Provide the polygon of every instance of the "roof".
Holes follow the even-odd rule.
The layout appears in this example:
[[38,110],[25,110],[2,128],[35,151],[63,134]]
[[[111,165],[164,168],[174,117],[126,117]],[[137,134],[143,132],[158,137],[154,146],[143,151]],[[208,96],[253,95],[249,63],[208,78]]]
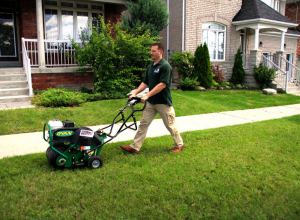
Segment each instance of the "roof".
[[235,16],[232,21],[234,22],[239,21],[243,21],[255,19],[266,19],[281,22],[289,23],[293,23],[293,22],[266,4],[260,0],[242,0],[242,6],[240,10]]
[[288,28],[287,32],[285,33],[289,34],[294,35],[299,35],[300,37],[300,31],[295,28]]
[[299,3],[300,1],[300,0],[287,0],[286,3],[286,4]]

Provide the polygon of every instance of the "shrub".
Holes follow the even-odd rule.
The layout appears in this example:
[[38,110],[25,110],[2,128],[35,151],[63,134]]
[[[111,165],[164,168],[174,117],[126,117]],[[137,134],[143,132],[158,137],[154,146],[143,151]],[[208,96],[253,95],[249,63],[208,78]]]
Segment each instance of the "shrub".
[[286,94],[286,91],[285,90],[281,88],[278,88],[276,89],[278,94]]
[[197,78],[200,83],[200,85],[204,87],[205,88],[210,88],[212,84],[212,81],[213,79],[211,70],[209,53],[208,48],[206,43],[203,44],[205,45],[200,44],[202,45],[198,46],[195,52],[193,64],[194,66],[194,70],[192,76],[192,77]]
[[52,107],[58,107],[63,106],[67,107],[72,106],[77,106],[87,101],[87,95],[80,92],[77,92],[63,88],[48,88],[48,89],[39,94],[35,95],[31,100],[31,103],[39,106]]
[[222,71],[219,67],[219,65],[217,65],[211,64],[211,69],[213,76],[213,80],[218,83],[220,84],[220,83],[224,82],[225,78]]
[[152,36],[159,36],[161,30],[167,27],[168,21],[169,16],[166,3],[160,0],[139,0],[134,3],[129,1],[126,5],[130,14],[130,18],[125,14],[122,15],[122,19],[123,21],[122,26],[122,30],[129,32],[135,32],[141,34],[141,35],[147,31],[145,30],[149,30]]
[[[131,89],[137,86],[143,77],[146,68],[151,61],[150,55],[150,47],[158,38],[151,37],[149,31],[146,31],[145,34],[136,36],[134,34],[128,33],[120,29],[120,24],[113,25],[109,24],[104,24],[103,18],[100,19],[100,27],[94,27],[88,41],[86,41],[83,37],[81,46],[72,39],[72,45],[75,49],[75,53],[74,57],[77,61],[78,65],[82,67],[77,71],[83,71],[92,70],[94,73],[94,88],[96,92],[111,91],[109,92],[117,91],[121,91],[125,89]],[[112,37],[114,32],[115,38]]]
[[193,64],[194,56],[190,53],[192,52],[175,52],[171,58],[169,59],[171,60],[174,67],[178,69],[178,74],[184,79],[191,76],[193,72]]
[[188,77],[180,81],[180,88],[183,90],[197,90],[199,85],[199,81],[198,83],[197,80],[194,78],[188,78]]
[[68,89],[64,88],[48,88],[48,89],[37,94],[31,99],[31,103],[35,105],[47,107],[65,107],[78,106],[83,103],[90,101],[96,101],[108,99],[120,99],[128,97],[126,95],[129,91],[130,90],[116,91],[111,92],[91,93],[85,93],[78,91]]
[[254,68],[253,75],[256,81],[260,84],[262,88],[265,88],[275,79],[276,75],[276,69],[272,68],[269,69],[269,68],[265,66],[261,63],[260,63],[258,67],[256,65]]
[[245,71],[243,67],[243,62],[241,53],[240,48],[239,48],[236,55],[235,56],[235,60],[234,65],[232,71],[232,76],[230,80],[230,82],[234,83],[235,84],[242,84],[244,82],[245,76]]

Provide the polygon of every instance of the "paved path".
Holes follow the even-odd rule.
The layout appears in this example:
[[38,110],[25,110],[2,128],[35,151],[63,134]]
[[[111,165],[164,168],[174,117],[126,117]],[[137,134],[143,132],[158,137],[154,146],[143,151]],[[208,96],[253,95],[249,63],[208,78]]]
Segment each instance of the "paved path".
[[[281,118],[296,115],[300,115],[300,104],[293,104],[295,105],[290,105],[275,107],[270,107],[255,109],[243,110],[229,111],[217,113],[203,114],[199,115],[178,117],[176,119],[180,132],[200,130],[222,127],[268,120]],[[45,152],[48,146],[47,142],[44,141],[42,132],[36,132],[32,133],[26,133],[0,136],[0,159],[17,155],[23,155],[33,153]],[[165,128],[161,119],[157,119],[153,121],[148,130],[147,137],[154,137],[168,135],[169,133],[166,128]],[[110,142],[117,142],[131,140],[133,139],[136,132],[132,130],[128,129],[121,133],[113,140]],[[100,125],[89,127],[93,130],[97,130],[99,128],[105,127],[105,125]],[[116,129],[120,126],[118,123]]]

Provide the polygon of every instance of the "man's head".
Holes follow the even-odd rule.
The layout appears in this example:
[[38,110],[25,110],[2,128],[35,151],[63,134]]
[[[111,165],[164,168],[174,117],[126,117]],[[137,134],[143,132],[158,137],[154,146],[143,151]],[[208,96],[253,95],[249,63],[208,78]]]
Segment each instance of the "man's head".
[[162,58],[162,57],[164,50],[164,45],[161,43],[154,43],[151,48],[151,57],[154,62],[157,62],[161,60]]

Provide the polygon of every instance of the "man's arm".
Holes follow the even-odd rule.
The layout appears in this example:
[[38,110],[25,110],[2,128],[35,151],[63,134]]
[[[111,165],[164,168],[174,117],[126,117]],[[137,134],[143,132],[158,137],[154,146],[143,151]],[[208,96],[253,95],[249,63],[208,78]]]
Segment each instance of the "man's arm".
[[145,90],[148,86],[148,85],[143,82],[139,85],[138,89],[128,98],[135,97],[136,97],[136,95]]
[[144,102],[150,97],[158,93],[163,90],[166,86],[166,85],[167,84],[162,82],[158,84],[150,91],[149,92],[149,93],[141,98],[141,101]]

